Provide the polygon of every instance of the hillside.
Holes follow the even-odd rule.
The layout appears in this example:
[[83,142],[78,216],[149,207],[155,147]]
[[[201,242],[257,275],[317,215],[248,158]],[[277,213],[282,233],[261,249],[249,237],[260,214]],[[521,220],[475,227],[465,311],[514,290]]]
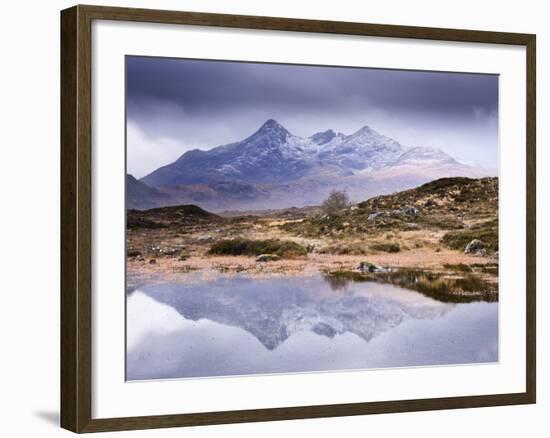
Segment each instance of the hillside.
[[215,223],[223,220],[220,216],[206,211],[199,207],[194,205],[182,205],[180,206],[156,208],[143,211],[132,209],[127,211],[127,228],[130,229],[148,228],[152,229],[172,227],[187,227]]
[[[371,211],[382,209],[394,209],[406,205],[414,206],[420,209],[425,208],[433,212],[442,212],[460,214],[474,214],[479,216],[485,213],[494,214],[494,209],[498,204],[498,177],[475,179],[463,177],[440,178],[415,188],[389,195],[375,197],[358,204],[359,209],[366,211]],[[471,211],[471,206],[475,204],[475,211]]]
[[498,178],[474,179],[459,177],[439,179],[413,189],[389,195],[375,197],[349,208],[334,216],[319,215],[299,221],[289,222],[283,225],[284,229],[297,235],[313,237],[345,235],[347,237],[364,235],[373,237],[389,231],[400,232],[423,230],[444,230],[449,232],[443,236],[442,243],[454,249],[463,249],[473,239],[483,240],[493,252],[498,250]]

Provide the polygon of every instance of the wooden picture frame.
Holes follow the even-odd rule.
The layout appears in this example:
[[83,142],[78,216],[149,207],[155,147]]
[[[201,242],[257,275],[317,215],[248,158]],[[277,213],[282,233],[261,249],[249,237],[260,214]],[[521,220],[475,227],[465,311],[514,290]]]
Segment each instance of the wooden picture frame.
[[[535,240],[536,212],[535,127],[536,89],[535,69],[536,35],[526,34],[310,20],[283,18],[88,6],[79,6],[61,11],[61,427],[76,432],[91,432],[295,419],[373,414],[536,403],[536,244]],[[527,188],[526,304],[526,391],[521,393],[325,405],[233,411],[99,419],[92,419],[92,259],[91,255],[92,241],[92,158],[91,154],[92,112],[91,70],[92,66],[91,29],[93,20],[106,20],[301,32],[481,43],[525,46],[527,60],[526,67],[527,87],[525,91],[526,106]]]

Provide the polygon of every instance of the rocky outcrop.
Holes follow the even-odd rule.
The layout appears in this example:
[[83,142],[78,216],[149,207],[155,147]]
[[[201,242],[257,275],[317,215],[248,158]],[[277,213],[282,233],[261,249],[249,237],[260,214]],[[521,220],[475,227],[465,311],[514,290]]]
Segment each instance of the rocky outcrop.
[[417,208],[410,206],[406,206],[400,209],[388,210],[380,211],[369,214],[367,218],[368,221],[372,221],[378,218],[383,217],[393,217],[412,216],[416,216],[419,214],[419,210]]
[[486,255],[486,246],[484,242],[478,239],[474,239],[468,243],[464,251],[465,254],[471,254]]

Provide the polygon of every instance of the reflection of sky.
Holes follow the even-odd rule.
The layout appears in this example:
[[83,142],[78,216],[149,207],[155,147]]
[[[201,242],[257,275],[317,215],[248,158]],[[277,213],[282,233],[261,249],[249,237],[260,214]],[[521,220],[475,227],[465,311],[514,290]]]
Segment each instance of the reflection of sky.
[[366,124],[408,146],[430,146],[440,148],[461,160],[496,168],[498,134],[497,127],[498,77],[493,75],[345,68],[186,60],[161,58],[127,57],[128,170],[139,177],[175,159],[187,150],[195,148],[205,149],[243,139],[254,132],[266,119],[275,118],[295,135],[306,136],[331,128],[349,135]]
[[[210,297],[195,287],[148,286],[129,295],[127,309],[127,370],[129,379],[171,378],[221,375],[252,374],[448,364],[490,362],[498,360],[498,303],[447,304],[438,302],[417,293],[386,285],[360,284],[361,289],[329,293],[329,285],[289,297],[287,288],[274,298],[274,289],[267,290],[262,283],[257,293],[268,293],[271,298],[254,300],[244,291],[244,297],[250,304],[246,306],[238,302],[238,292],[228,290],[225,294],[214,287]],[[338,310],[339,303],[351,296],[371,299],[354,302],[369,309],[348,308],[344,313]],[[281,332],[279,344],[271,346],[263,337],[269,340],[274,327]],[[336,331],[314,332],[319,322],[334,326]],[[280,299],[288,299],[295,304],[273,306]],[[187,311],[196,315],[192,320],[182,315]],[[235,306],[241,309],[241,313],[232,313]]]

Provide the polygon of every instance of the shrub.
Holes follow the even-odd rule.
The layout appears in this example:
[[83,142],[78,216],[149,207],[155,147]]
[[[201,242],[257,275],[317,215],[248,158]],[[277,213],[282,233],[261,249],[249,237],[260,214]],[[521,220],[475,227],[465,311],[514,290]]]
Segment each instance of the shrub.
[[396,253],[401,251],[401,246],[397,243],[378,243],[370,246],[370,248],[377,251],[381,251],[391,253]]
[[441,229],[446,230],[456,230],[464,228],[464,224],[460,221],[454,217],[450,215],[427,215],[423,217],[421,221],[424,225]]
[[319,250],[319,253],[324,254],[349,255],[366,255],[367,253],[365,244],[361,242],[355,243],[340,243],[324,247]]
[[329,215],[335,215],[345,209],[349,207],[350,203],[349,198],[346,192],[342,191],[332,191],[327,199],[323,202],[321,206],[324,212]]
[[444,235],[441,242],[452,249],[459,250],[464,250],[468,244],[470,242],[475,239],[481,240],[486,245],[488,250],[493,251],[498,251],[498,228],[494,227],[489,228],[483,228],[449,232]]
[[216,255],[240,255],[257,256],[261,254],[277,254],[279,257],[288,258],[307,256],[307,249],[292,241],[270,240],[259,240],[239,239],[224,240],[216,243],[209,249],[209,254]]
[[470,266],[463,263],[458,263],[460,264],[445,264],[442,266],[446,269],[447,269],[459,272],[472,272],[472,268]]

